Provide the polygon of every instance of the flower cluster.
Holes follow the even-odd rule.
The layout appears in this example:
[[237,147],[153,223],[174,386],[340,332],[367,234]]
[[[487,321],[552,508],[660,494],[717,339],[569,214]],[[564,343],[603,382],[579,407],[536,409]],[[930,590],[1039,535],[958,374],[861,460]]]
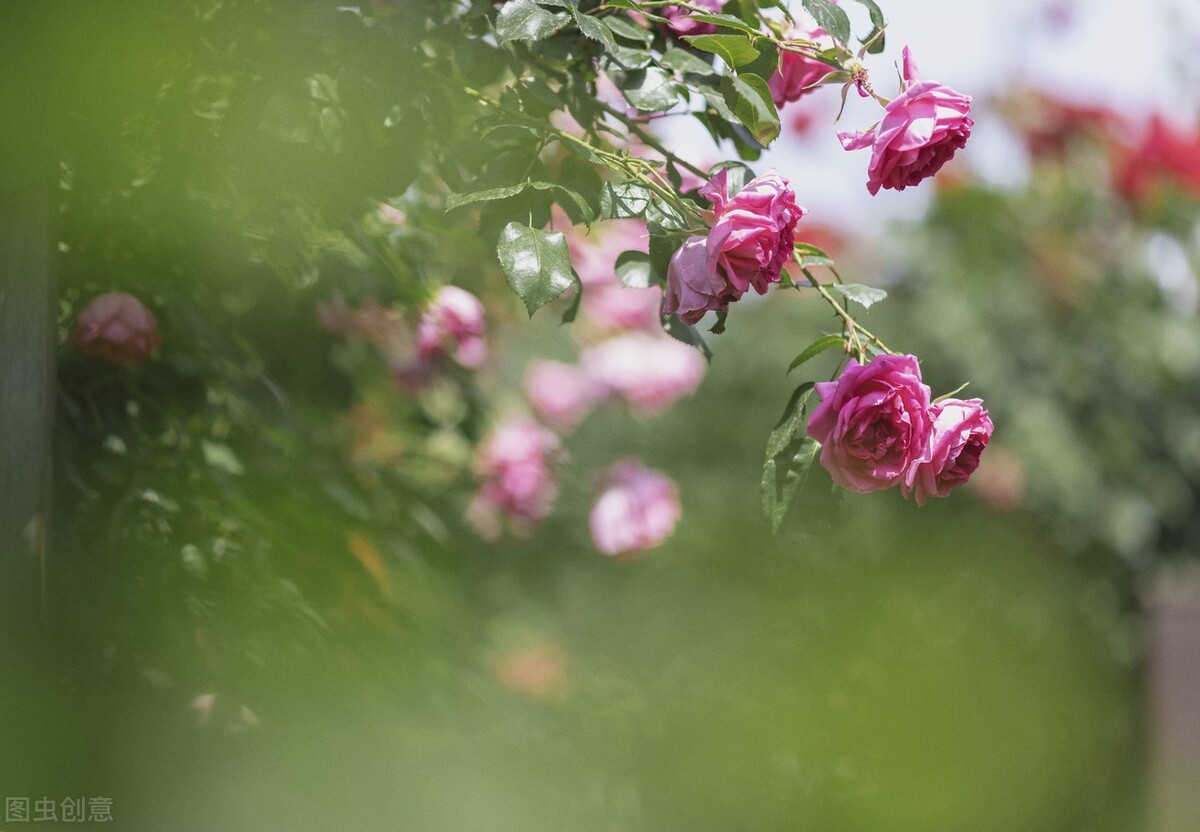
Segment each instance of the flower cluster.
[[550,512],[559,493],[553,465],[560,456],[560,441],[554,433],[537,423],[526,419],[513,419],[498,426],[481,444],[476,455],[476,476],[480,485],[467,511],[467,519],[481,535],[490,540],[498,539],[506,526],[518,535],[529,534]]
[[931,401],[930,389],[922,381],[917,359],[910,355],[880,355],[865,366],[852,359],[836,381],[814,385],[821,403],[808,421],[808,434],[822,444],[820,461],[838,486],[863,493],[900,485],[905,498],[913,495],[922,506],[929,497],[944,497],[974,474],[994,427],[980,399]]
[[708,311],[726,312],[729,304],[739,299],[751,288],[764,295],[770,284],[779,282],[784,265],[792,258],[796,224],[806,211],[796,204],[794,194],[783,177],[774,172],[757,177],[732,196],[727,195],[728,169],[721,169],[699,192],[712,203],[713,222],[707,236],[690,236],[672,258],[668,272],[664,314],[678,314],[683,323],[694,324]]

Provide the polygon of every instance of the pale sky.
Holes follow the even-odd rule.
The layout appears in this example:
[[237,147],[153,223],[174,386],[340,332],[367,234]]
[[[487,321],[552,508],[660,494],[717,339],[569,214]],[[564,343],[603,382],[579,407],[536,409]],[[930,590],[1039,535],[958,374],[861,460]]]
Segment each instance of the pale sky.
[[[889,20],[888,47],[883,55],[869,57],[868,67],[881,94],[893,95],[896,88],[894,64],[903,45],[909,45],[924,78],[935,79],[975,98],[977,105],[1012,84],[1030,85],[1087,103],[1108,103],[1137,118],[1156,111],[1183,123],[1195,123],[1200,107],[1200,0],[879,0]],[[862,130],[879,120],[879,106],[853,95],[840,124],[832,124],[838,101],[837,89],[827,88],[783,110],[785,136],[754,166],[761,171],[776,166],[793,184],[801,203],[813,211],[812,218],[835,224],[920,214],[931,192],[930,183],[900,193],[885,191],[872,198],[865,189],[868,149],[852,153],[841,150],[836,130]],[[1024,158],[995,119],[980,111],[970,143],[951,164],[966,164],[986,178],[1004,182],[1025,175]],[[672,143],[702,158],[716,155],[700,128],[685,128],[681,119],[664,132]],[[787,138],[789,115],[798,107],[810,107],[817,116],[809,137],[798,142]],[[857,3],[844,2],[858,31],[867,32],[865,12]]]

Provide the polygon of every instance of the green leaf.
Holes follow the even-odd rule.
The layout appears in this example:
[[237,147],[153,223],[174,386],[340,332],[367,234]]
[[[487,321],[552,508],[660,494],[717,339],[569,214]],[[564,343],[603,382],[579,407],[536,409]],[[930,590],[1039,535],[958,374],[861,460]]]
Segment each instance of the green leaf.
[[530,316],[571,287],[581,288],[581,282],[572,268],[565,236],[560,232],[539,230],[517,223],[509,223],[502,232],[498,246],[500,265],[510,285],[523,301]]
[[531,0],[509,0],[500,11],[496,20],[496,35],[501,44],[515,40],[538,41],[551,36],[561,29],[569,22],[570,18],[567,14],[560,12],[550,12]]
[[[615,36],[649,45],[653,40],[653,33],[645,28],[636,25],[623,16],[608,16],[603,19],[603,24],[607,26]],[[608,5],[612,6],[618,4],[610,2]]]
[[722,90],[727,104],[757,141],[764,146],[769,144],[780,134],[780,120],[768,84],[762,77],[748,73],[740,73],[722,78]]
[[545,191],[552,190],[565,195],[579,210],[581,216],[592,217],[592,209],[582,195],[572,189],[560,184],[536,181],[527,181],[518,184],[503,186],[462,194],[452,193],[446,199],[446,213],[465,205],[510,198],[517,195],[526,189]]
[[804,435],[805,421],[805,405],[815,385],[811,380],[802,384],[794,391],[768,440],[766,454],[768,458],[776,456],[797,438]]
[[636,47],[632,48],[618,45],[616,49],[608,56],[609,61],[616,64],[623,69],[633,71],[647,68],[653,61],[653,55],[644,48]]
[[764,512],[771,522],[773,531],[777,531],[806,479],[821,446],[806,433],[807,402],[815,384],[807,381],[794,391],[769,438],[766,450],[761,487],[762,504]]
[[617,275],[623,285],[629,288],[642,289],[655,285],[650,257],[646,252],[631,250],[620,254],[616,260],[615,269]]
[[661,68],[652,66],[642,70],[628,73],[623,83],[619,85],[625,97],[634,107],[645,112],[660,112],[668,110],[675,106],[680,100],[680,93],[672,76]]
[[664,235],[660,229],[651,226],[647,229],[651,232],[648,245],[650,262],[654,279],[657,283],[665,283],[668,275],[671,259],[681,246],[684,241],[678,235]]
[[573,323],[576,318],[581,305],[582,298],[584,290],[581,283],[572,301],[561,317],[561,324]]
[[600,42],[608,51],[613,52],[618,48],[612,31],[596,18],[583,13],[576,8],[573,11],[576,22],[580,30],[586,37]]
[[492,188],[463,194],[455,193],[449,194],[446,199],[446,213],[465,205],[486,201],[505,199],[519,194],[525,187],[525,182],[514,185]]
[[763,509],[771,524],[772,531],[777,532],[794,504],[818,457],[821,445],[808,436],[788,446],[783,453],[773,457],[768,457],[764,465],[761,487]]
[[673,46],[668,46],[659,63],[664,67],[681,73],[705,76],[713,75],[715,71],[711,64],[691,53]]
[[809,243],[799,242],[794,243],[794,249],[797,253],[808,256],[809,255],[821,258],[829,259],[830,255],[822,249]]
[[809,360],[819,354],[836,346],[845,347],[845,342],[842,336],[834,334],[829,334],[820,338],[796,356],[790,364],[787,371],[789,373]]
[[759,44],[760,54],[758,58],[740,68],[738,73],[751,73],[768,80],[778,71],[780,63],[779,50],[775,43],[763,40]]
[[760,30],[748,24],[738,17],[726,14],[691,12],[687,17],[691,20],[708,23],[719,27],[737,30],[751,36],[758,36],[762,34]]
[[871,54],[878,54],[883,52],[885,47],[885,38],[880,34],[886,27],[886,20],[879,6],[872,0],[854,0],[867,8],[874,28],[863,42],[870,42],[872,46],[867,50]]
[[847,299],[860,304],[866,309],[887,297],[887,292],[881,289],[860,284],[832,284],[832,288],[844,295]]
[[651,192],[643,186],[635,183],[606,183],[600,197],[601,216],[607,219],[643,218],[651,202]]
[[652,200],[646,211],[646,218],[649,225],[659,231],[678,232],[685,230],[688,226],[687,219],[673,206],[661,200]]
[[823,29],[840,42],[844,44],[849,42],[851,35],[850,21],[844,10],[828,0],[802,0],[802,6],[813,18],[819,27]]
[[748,64],[758,58],[760,53],[744,35],[725,35],[712,34],[702,35],[683,36],[683,40],[699,50],[716,54],[729,66],[735,68]]
[[695,326],[683,323],[677,315],[673,314],[664,320],[663,328],[669,335],[679,341],[699,349],[707,360],[711,362],[712,354],[700,332]]

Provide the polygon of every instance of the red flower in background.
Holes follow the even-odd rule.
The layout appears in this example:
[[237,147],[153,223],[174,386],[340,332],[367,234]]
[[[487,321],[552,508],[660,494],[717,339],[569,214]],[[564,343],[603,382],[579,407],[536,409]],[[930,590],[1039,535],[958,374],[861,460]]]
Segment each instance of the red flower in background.
[[1141,204],[1153,198],[1161,185],[1170,184],[1192,195],[1200,196],[1200,129],[1184,132],[1173,127],[1160,116],[1155,114],[1151,119],[1140,142],[1120,149],[1114,163],[1114,187],[1128,201]]

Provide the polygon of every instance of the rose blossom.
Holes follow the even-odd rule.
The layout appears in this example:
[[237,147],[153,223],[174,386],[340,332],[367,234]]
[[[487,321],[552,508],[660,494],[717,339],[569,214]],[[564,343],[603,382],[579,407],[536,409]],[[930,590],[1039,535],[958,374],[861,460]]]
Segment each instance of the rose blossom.
[[476,477],[480,484],[467,512],[467,519],[481,536],[492,541],[500,536],[504,520],[517,534],[526,534],[548,515],[557,496],[557,485],[553,476],[552,463],[560,444],[557,436],[539,424],[525,418],[500,424],[484,441],[477,450],[475,463]]
[[948,399],[932,407],[930,414],[934,417],[930,459],[917,466],[915,481],[901,485],[905,498],[915,491],[917,504],[922,506],[929,497],[946,497],[952,489],[965,484],[978,467],[983,450],[987,447],[994,426],[980,399],[961,400]]
[[[667,27],[678,35],[693,35],[712,34],[717,31],[717,27],[713,24],[693,19],[688,9],[674,6],[664,6],[659,13],[663,17],[668,19]],[[710,10],[714,13],[719,12],[724,4],[725,0],[692,0],[691,5],[702,7]]]
[[[811,91],[811,87],[836,69],[809,55],[791,51],[781,51],[779,57],[779,68],[767,82],[777,108],[782,108],[786,103],[797,101],[806,93]],[[809,30],[799,30],[791,36],[815,42],[821,50],[834,47],[833,39],[820,27]]]
[[487,358],[487,346],[484,338],[485,326],[483,305],[474,295],[460,288],[448,285],[440,288],[422,315],[418,325],[417,337],[419,358],[423,361],[430,361],[447,351],[458,364],[469,369],[478,369]]
[[663,334],[657,335],[641,332],[633,332],[603,341],[586,349],[581,356],[581,365],[600,395],[616,396],[626,401],[639,416],[653,416],[666,410],[677,400],[693,393],[699,385],[707,369],[705,360],[696,349]]
[[663,310],[665,314],[677,313],[684,323],[694,324],[708,311],[726,312],[729,303],[737,300],[752,287],[760,294],[765,294],[770,283],[778,282],[784,265],[792,256],[796,224],[806,211],[795,203],[794,195],[786,180],[774,172],[753,179],[733,197],[726,196],[728,172],[723,168],[699,192],[713,204],[714,221],[707,237],[691,236],[673,256],[669,265]]
[[127,293],[108,293],[93,298],[78,315],[71,338],[72,345],[83,355],[110,363],[142,361],[158,349],[161,343],[156,316],[137,298]]
[[728,169],[721,169],[699,193],[712,203],[715,219],[707,238],[708,268],[713,271],[719,263],[738,298],[752,286],[758,294],[765,294],[769,284],[779,280],[783,265],[792,258],[796,223],[807,212],[796,204],[793,192],[785,179],[773,171],[753,179],[732,197],[726,196]]
[[602,553],[612,556],[647,550],[656,546],[673,532],[681,512],[677,486],[672,480],[659,472],[644,467],[638,459],[630,457],[617,461],[601,475],[606,486],[589,514],[589,524],[594,545]]
[[930,411],[930,390],[921,380],[917,359],[910,355],[880,355],[865,366],[852,359],[836,382],[816,383],[815,390],[822,403],[811,415],[807,429],[809,436],[822,443],[821,462],[836,483],[849,490],[867,492],[902,483],[907,487],[912,487],[917,465],[931,460],[932,415]]
[[726,279],[715,269],[710,269],[707,251],[707,238],[693,235],[687,239],[684,244],[672,257],[669,263],[667,281],[663,304],[663,314],[677,313],[684,323],[695,324],[709,311],[723,312],[727,310],[728,304],[738,298]]
[[560,362],[544,360],[530,363],[526,372],[523,386],[526,396],[543,422],[561,434],[569,432],[581,423],[604,395],[580,368]]
[[872,129],[861,133],[838,133],[844,148],[853,151],[871,146],[872,154],[868,170],[867,188],[873,196],[882,188],[902,190],[934,175],[967,141],[974,123],[969,116],[971,98],[934,81],[920,81],[915,65],[906,46],[903,51],[904,91],[886,105],[884,119]]

